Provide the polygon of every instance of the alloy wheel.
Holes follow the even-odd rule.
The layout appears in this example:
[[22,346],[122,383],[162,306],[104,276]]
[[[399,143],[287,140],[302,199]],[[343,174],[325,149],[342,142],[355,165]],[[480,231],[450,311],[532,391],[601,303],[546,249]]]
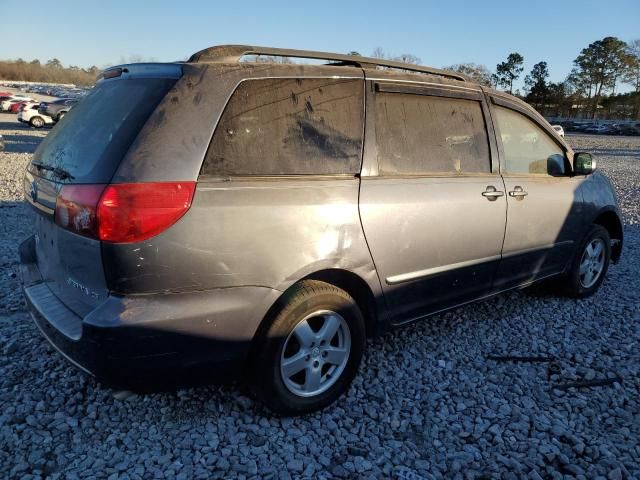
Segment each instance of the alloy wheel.
[[601,275],[605,264],[605,246],[603,240],[599,238],[595,238],[588,243],[581,258],[579,272],[580,285],[581,284],[583,288],[590,288],[597,282]]
[[323,393],[336,383],[348,363],[351,346],[351,337],[348,325],[344,318],[338,313],[328,310],[319,310],[304,317],[294,328],[288,336],[283,346],[280,361],[280,369],[282,380],[289,391],[296,395],[303,397],[311,397]]

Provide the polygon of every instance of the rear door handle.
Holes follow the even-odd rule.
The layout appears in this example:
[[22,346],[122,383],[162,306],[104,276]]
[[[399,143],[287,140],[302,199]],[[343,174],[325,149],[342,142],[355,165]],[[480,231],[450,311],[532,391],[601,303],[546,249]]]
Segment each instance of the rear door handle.
[[504,192],[500,191],[499,191],[493,186],[487,186],[486,190],[481,194],[490,201],[495,201],[499,197],[500,197],[504,196]]
[[509,196],[514,197],[519,200],[521,200],[526,196],[528,195],[528,191],[527,193],[521,186],[515,186],[513,191],[509,191]]

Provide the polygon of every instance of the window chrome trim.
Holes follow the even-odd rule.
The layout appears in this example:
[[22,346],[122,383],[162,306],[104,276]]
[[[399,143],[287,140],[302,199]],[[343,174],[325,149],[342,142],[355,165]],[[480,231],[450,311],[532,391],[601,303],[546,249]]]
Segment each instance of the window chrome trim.
[[372,82],[400,83],[411,85],[422,86],[434,87],[442,89],[455,89],[473,92],[483,93],[482,92],[481,88],[475,87],[477,88],[466,86],[468,87],[463,86],[445,83],[440,83],[416,80],[401,79],[390,77],[383,77],[366,77],[365,79]]
[[431,96],[467,100],[471,100],[481,102],[483,101],[483,93],[479,90],[456,90],[450,89],[445,86],[441,86],[437,87],[432,85],[400,84],[389,82],[374,82],[375,93],[388,93]]

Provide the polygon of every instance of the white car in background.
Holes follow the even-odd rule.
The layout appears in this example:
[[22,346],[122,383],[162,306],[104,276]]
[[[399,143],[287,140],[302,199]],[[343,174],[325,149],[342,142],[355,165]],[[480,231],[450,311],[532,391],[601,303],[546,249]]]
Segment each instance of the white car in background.
[[0,110],[3,111],[8,111],[12,103],[18,101],[29,101],[33,100],[32,98],[24,95],[13,95],[12,97],[8,99],[1,102],[0,105]]
[[35,128],[41,128],[49,124],[53,124],[54,120],[49,116],[40,113],[38,110],[40,104],[36,102],[32,102],[34,103],[25,104],[21,110],[18,114],[17,118],[19,122],[26,123]]
[[560,125],[552,125],[552,128],[557,132],[559,136],[564,137],[565,135],[565,133],[563,127]]

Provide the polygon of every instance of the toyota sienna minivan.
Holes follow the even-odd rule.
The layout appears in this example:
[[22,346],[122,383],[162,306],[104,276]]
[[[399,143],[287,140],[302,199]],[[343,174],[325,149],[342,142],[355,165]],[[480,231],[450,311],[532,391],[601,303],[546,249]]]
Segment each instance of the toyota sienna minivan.
[[[122,65],[104,70],[95,88],[64,117],[37,149],[24,177],[25,200],[35,208],[35,233],[20,246],[25,295],[36,323],[50,343],[77,367],[111,383],[135,388],[154,379],[184,380],[189,372],[201,371],[208,380],[223,374],[246,378],[258,397],[275,412],[295,415],[324,408],[347,390],[361,363],[366,338],[455,307],[550,278],[557,292],[582,299],[600,287],[610,262],[620,259],[623,238],[620,213],[610,181],[596,170],[595,160],[589,153],[575,152],[534,109],[514,97],[474,83],[456,72],[356,56],[244,46],[217,46],[197,52],[187,62]],[[327,64],[304,65],[246,61],[258,55],[321,59]]]

